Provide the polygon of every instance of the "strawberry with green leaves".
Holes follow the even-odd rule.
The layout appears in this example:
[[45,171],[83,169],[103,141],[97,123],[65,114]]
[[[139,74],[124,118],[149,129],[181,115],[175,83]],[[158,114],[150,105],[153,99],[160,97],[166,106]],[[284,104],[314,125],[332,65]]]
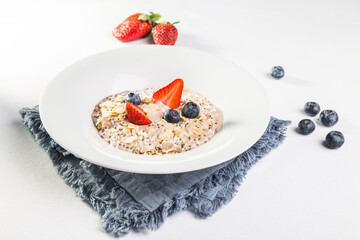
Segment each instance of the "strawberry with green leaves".
[[156,21],[160,19],[161,18],[160,14],[156,14],[152,12],[149,13],[151,14],[144,14],[140,13],[134,14],[125,19],[124,21],[113,30],[112,35],[119,40],[123,42],[125,42],[137,39],[143,37],[148,34],[156,23]]
[[167,22],[163,22],[163,23],[158,24],[153,28],[152,33],[153,39],[156,45],[174,45],[176,41],[178,36],[178,32],[174,24],[179,23],[177,22],[172,23]]

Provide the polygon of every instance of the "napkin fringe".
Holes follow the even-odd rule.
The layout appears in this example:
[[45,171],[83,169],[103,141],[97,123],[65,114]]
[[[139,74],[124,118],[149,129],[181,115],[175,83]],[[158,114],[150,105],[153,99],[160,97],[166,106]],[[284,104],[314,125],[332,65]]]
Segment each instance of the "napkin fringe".
[[[201,218],[205,218],[210,216],[216,212],[221,206],[231,201],[235,195],[247,172],[258,160],[282,143],[285,138],[287,127],[291,122],[280,120],[272,117],[269,126],[269,127],[262,138],[248,150],[231,161],[232,162],[216,172],[211,176],[193,186],[189,191],[186,191],[178,195],[170,202],[165,203],[153,212],[150,212],[137,203],[127,200],[129,196],[121,187],[115,187],[112,191],[112,196],[117,203],[122,203],[116,208],[107,212],[103,217],[102,221],[104,229],[118,237],[125,235],[132,229],[138,231],[144,229],[154,230],[160,227],[168,216],[172,214],[188,208],[191,206],[190,210],[194,211],[195,215]],[[225,185],[216,195],[214,199],[210,199],[203,195],[208,189],[215,187]],[[129,202],[129,205],[124,206],[122,202]]]
[[[33,134],[36,142],[48,152],[52,161],[58,172],[67,184],[71,186],[79,197],[90,204],[102,217],[102,223],[103,227],[107,232],[112,233],[117,237],[125,235],[131,230],[138,230],[145,229],[153,230],[159,228],[168,216],[179,211],[186,209],[192,210],[197,217],[204,218],[210,216],[214,213],[223,205],[229,202],[234,197],[248,170],[261,158],[281,143],[285,137],[286,128],[290,123],[290,121],[284,121],[272,117],[268,127],[264,134],[257,143],[234,159],[230,160],[231,162],[191,188],[177,195],[170,201],[165,203],[155,210],[151,212],[138,203],[108,174],[104,168],[79,159],[64,149],[53,140],[45,130],[40,119],[38,107],[32,108],[24,108],[19,112],[27,129]],[[213,196],[209,196],[207,193],[215,187],[223,187]]]
[[[46,131],[41,121],[38,106],[33,107],[35,108],[22,108],[19,112],[23,120],[23,124],[33,135],[36,143],[48,153],[53,163],[59,174],[67,184],[71,186],[79,197],[91,204],[94,209],[102,215],[103,215],[108,207],[112,206],[105,196],[102,198],[98,197],[99,191],[96,192],[97,187],[95,183],[102,179],[96,179],[85,171],[75,167],[80,164],[79,159],[74,156],[55,142]],[[115,183],[111,182],[114,186]]]

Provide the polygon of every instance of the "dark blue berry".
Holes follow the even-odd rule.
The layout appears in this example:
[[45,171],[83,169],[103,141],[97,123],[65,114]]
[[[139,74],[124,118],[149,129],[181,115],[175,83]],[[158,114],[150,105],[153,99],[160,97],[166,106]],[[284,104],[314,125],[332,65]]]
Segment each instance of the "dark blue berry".
[[312,117],[317,115],[320,111],[320,105],[318,103],[314,102],[307,102],[304,107],[304,110],[306,114]]
[[135,93],[130,93],[126,96],[125,101],[126,102],[130,102],[137,106],[140,105],[141,101],[141,99],[139,95]]
[[284,69],[280,66],[274,66],[271,70],[271,76],[276,79],[282,79],[280,78],[284,77]]
[[336,149],[341,147],[344,143],[344,137],[342,133],[338,131],[330,131],[326,136],[326,137],[325,141],[328,147],[332,149]]
[[173,109],[169,109],[164,113],[163,117],[167,122],[172,123],[178,123],[180,119],[180,115],[179,115],[178,111],[177,111]]
[[320,113],[320,121],[324,126],[329,127],[330,127],[334,125],[338,122],[338,114],[333,110],[325,110]]
[[185,117],[190,118],[195,118],[199,115],[200,109],[198,105],[196,103],[192,102],[187,102],[189,103],[186,103],[182,110],[182,113]]
[[309,119],[304,119],[300,121],[298,125],[298,131],[300,134],[307,135],[311,133],[315,130],[315,126],[314,122]]

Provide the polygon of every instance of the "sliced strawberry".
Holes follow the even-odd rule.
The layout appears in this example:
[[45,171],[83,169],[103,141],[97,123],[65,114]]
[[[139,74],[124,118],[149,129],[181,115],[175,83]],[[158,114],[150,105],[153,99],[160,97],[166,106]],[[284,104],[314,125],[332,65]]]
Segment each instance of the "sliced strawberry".
[[152,103],[155,103],[156,101],[160,101],[165,105],[171,108],[172,109],[179,107],[183,89],[184,84],[182,79],[176,79],[168,85],[160,89],[153,94],[152,99]]
[[125,111],[130,122],[131,122],[137,125],[146,125],[152,123],[152,121],[147,117],[145,112],[139,107],[135,105],[130,102],[127,102],[125,107]]

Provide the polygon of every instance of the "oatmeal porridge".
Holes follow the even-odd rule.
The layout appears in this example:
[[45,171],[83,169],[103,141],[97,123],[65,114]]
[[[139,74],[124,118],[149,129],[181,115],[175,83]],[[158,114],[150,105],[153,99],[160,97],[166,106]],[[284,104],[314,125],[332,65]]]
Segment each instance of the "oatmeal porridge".
[[[164,154],[174,154],[193,149],[209,141],[220,129],[222,125],[222,112],[206,99],[191,89],[181,89],[179,106],[171,110],[167,101],[154,101],[156,89],[149,88],[144,90],[132,91],[126,91],[113,95],[107,97],[100,101],[95,107],[91,117],[96,128],[100,136],[108,143],[114,147],[130,152],[141,154],[159,155]],[[135,116],[142,115],[146,118],[146,122],[132,121],[133,116],[128,109],[131,107],[137,111]],[[128,96],[134,97],[130,101]],[[129,101],[137,104],[128,103]]]

